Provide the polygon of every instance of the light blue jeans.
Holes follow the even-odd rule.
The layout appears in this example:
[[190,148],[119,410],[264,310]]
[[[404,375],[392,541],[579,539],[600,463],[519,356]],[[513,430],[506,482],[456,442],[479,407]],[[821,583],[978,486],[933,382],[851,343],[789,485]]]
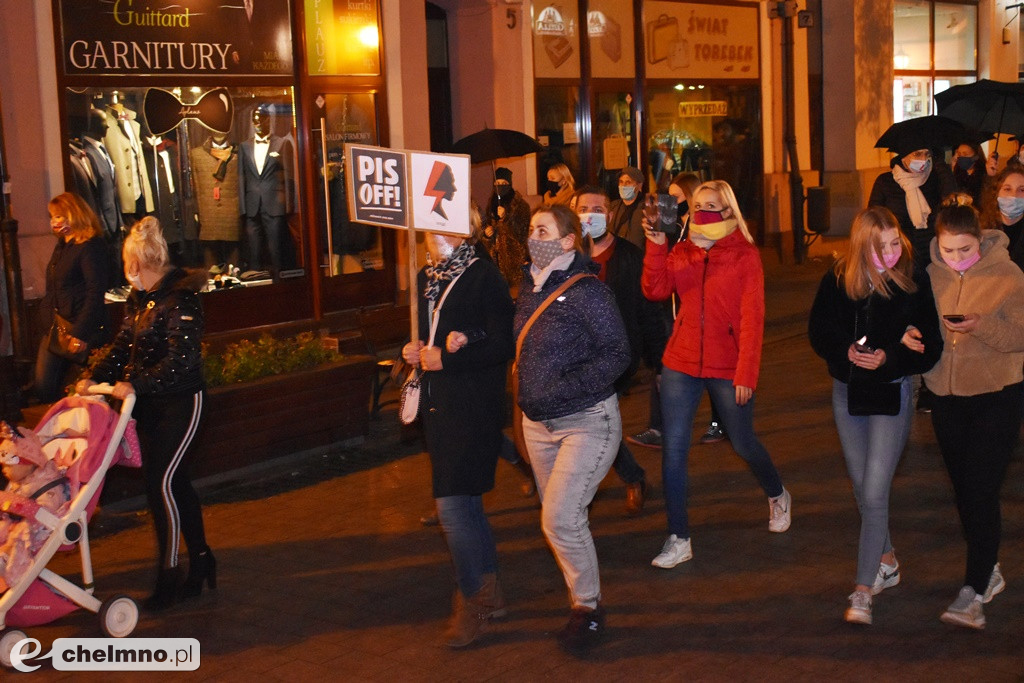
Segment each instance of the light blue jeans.
[[482,588],[483,575],[497,572],[497,560],[495,544],[490,526],[483,508],[481,496],[460,495],[435,499],[438,516],[450,553],[459,590],[467,598],[474,596]]
[[542,506],[542,529],[563,573],[573,607],[597,608],[601,597],[597,553],[589,527],[588,508],[600,483],[608,472],[616,455],[622,436],[618,397],[614,395],[582,411],[560,418],[535,422],[524,416],[523,429]]
[[882,555],[892,550],[888,524],[890,490],[895,471],[908,438],[912,414],[912,389],[910,376],[901,380],[901,406],[899,415],[851,416],[848,411],[847,384],[834,379],[832,399],[834,415],[848,471],[861,517],[856,584],[870,586],[874,583]]

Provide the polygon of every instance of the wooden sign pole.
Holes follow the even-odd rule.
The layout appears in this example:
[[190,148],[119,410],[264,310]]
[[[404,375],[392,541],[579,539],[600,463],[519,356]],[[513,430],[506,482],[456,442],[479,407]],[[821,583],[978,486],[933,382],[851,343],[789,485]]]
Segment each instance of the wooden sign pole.
[[408,254],[407,261],[408,267],[410,318],[410,341],[415,344],[419,339],[418,314],[419,301],[418,282],[417,278],[418,272],[417,261],[416,230],[411,226],[405,230],[407,234]]

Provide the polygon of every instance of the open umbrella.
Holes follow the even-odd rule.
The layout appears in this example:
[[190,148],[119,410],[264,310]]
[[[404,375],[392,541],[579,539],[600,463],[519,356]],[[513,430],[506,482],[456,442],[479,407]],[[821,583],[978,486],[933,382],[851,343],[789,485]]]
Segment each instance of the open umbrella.
[[541,152],[545,149],[533,138],[521,132],[508,129],[485,129],[467,136],[454,143],[451,150],[452,153],[469,155],[473,164],[491,161],[496,159],[514,157]]
[[983,79],[973,83],[954,86],[936,95],[935,99],[940,115],[959,121],[968,127],[1000,133],[1024,133],[1024,84],[996,81]]
[[948,148],[966,142],[979,142],[989,139],[992,135],[967,128],[960,123],[946,117],[933,115],[909,119],[895,123],[886,130],[875,144],[875,148],[885,148],[892,152],[902,155],[921,149],[931,149]]

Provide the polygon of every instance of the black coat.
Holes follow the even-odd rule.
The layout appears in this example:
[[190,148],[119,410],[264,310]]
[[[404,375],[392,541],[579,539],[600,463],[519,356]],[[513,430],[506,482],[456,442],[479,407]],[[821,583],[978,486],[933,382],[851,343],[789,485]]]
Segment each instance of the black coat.
[[[814,351],[826,361],[831,376],[843,382],[890,382],[905,376],[919,374],[931,369],[941,355],[943,345],[939,330],[939,322],[930,284],[926,275],[916,278],[917,291],[909,294],[894,285],[892,297],[887,299],[875,293],[863,299],[851,301],[842,282],[831,269],[823,277],[810,313],[809,336]],[[885,350],[886,362],[874,371],[854,366],[848,359],[848,349],[853,342],[866,335],[868,347]],[[909,324],[921,330],[925,351],[918,353],[907,348],[900,341]]]
[[624,323],[631,350],[631,363],[616,383],[616,388],[620,393],[627,388],[642,359],[650,368],[661,371],[661,356],[664,351],[668,336],[660,304],[647,299],[642,295],[641,282],[643,263],[643,252],[626,239],[614,235],[614,250],[606,265],[606,274],[604,280],[613,293]]
[[[507,364],[514,354],[512,331],[513,307],[506,283],[495,265],[486,258],[480,258],[469,266],[455,284],[445,300],[441,309],[434,345],[442,349],[442,371],[425,372],[421,396],[420,415],[432,464],[433,496],[480,495],[492,489],[506,415],[505,390]],[[483,333],[484,337],[451,354],[444,350],[446,338],[451,331]],[[429,339],[428,306],[424,295],[426,280],[424,268],[418,276],[420,337],[425,342]],[[448,283],[441,283],[442,294]]]
[[51,316],[54,310],[72,324],[72,334],[92,346],[100,345],[106,342],[106,316],[104,295],[110,279],[106,245],[102,238],[97,236],[82,243],[67,242],[61,237],[57,242],[46,270],[46,293],[44,313]]
[[190,273],[177,268],[172,270],[150,291],[141,292],[133,289],[127,300],[122,325],[105,357],[94,366],[90,377],[97,382],[128,381],[140,397],[194,393],[205,388],[202,372],[201,341],[203,330],[203,312],[197,291],[206,281],[206,272],[198,271]]
[[[943,163],[934,163],[929,177],[920,188],[931,210],[928,220],[928,231],[918,231],[912,223],[906,204],[906,193],[896,181],[891,171],[880,174],[875,181],[868,202],[868,206],[881,206],[890,210],[895,216],[902,232],[914,242],[916,233],[926,233],[928,237],[933,236],[934,221],[942,201],[948,195],[957,190],[956,182],[949,168]],[[929,257],[925,251],[925,260]]]
[[290,204],[287,189],[291,176],[290,169],[292,149],[288,140],[276,135],[270,135],[268,153],[261,172],[257,168],[255,159],[254,142],[251,138],[241,143],[238,148],[239,164],[239,191],[240,213],[251,218],[259,216],[261,210],[270,216],[284,216],[289,212]]

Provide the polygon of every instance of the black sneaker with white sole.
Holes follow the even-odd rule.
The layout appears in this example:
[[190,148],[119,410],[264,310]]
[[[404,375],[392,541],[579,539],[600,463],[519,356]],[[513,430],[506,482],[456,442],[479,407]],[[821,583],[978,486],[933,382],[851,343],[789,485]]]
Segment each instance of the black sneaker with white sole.
[[593,610],[580,607],[573,608],[568,622],[557,634],[558,643],[564,649],[573,653],[583,653],[588,651],[600,642],[604,635],[605,623],[605,610],[599,606]]

